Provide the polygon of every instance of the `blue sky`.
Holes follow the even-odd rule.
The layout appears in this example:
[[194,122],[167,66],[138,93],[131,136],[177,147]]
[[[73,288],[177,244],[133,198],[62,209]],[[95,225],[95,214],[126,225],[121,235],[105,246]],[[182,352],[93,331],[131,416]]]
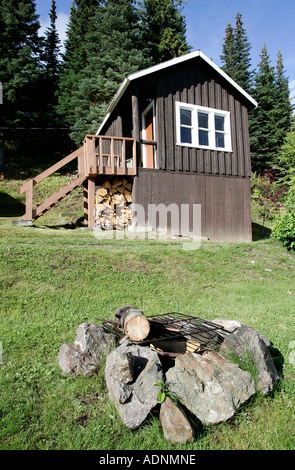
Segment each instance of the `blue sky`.
[[[225,30],[229,20],[234,27],[237,12],[241,13],[243,22],[247,33],[248,39],[252,46],[251,54],[252,58],[252,68],[256,68],[260,60],[260,52],[265,41],[273,66],[276,62],[278,50],[282,51],[286,73],[289,79],[291,95],[295,97],[295,29],[294,25],[295,17],[295,0],[191,0],[187,0],[183,12],[185,16],[187,25],[187,39],[193,50],[200,49],[219,66],[221,65],[220,58]],[[58,17],[58,28],[61,40],[64,40],[72,0],[56,0]],[[39,20],[43,29],[48,25],[51,0],[36,0],[37,12],[40,16]]]

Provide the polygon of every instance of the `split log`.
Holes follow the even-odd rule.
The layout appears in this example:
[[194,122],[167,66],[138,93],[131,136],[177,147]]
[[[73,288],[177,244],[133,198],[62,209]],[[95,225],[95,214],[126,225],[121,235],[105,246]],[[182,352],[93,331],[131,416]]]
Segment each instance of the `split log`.
[[117,188],[122,185],[122,181],[123,180],[119,179],[116,178],[112,183],[112,188]]
[[116,313],[115,318],[123,329],[126,334],[131,341],[137,342],[142,341],[148,337],[150,330],[150,325],[148,319],[146,318],[141,310],[133,306],[127,306],[119,308]]
[[108,192],[106,188],[101,187],[101,188],[98,189],[96,193],[97,196],[105,196]]
[[194,341],[186,341],[183,339],[167,339],[165,340],[154,340],[151,344],[151,348],[156,351],[161,353],[167,353],[183,354],[195,352],[199,352],[201,349],[201,343]]
[[107,179],[101,186],[102,188],[106,188],[107,189],[111,188],[111,184]]

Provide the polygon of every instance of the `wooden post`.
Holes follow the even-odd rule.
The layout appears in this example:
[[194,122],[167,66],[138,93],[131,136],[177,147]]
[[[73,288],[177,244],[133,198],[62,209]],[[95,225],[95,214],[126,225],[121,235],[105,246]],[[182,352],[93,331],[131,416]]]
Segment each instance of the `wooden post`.
[[103,174],[103,149],[102,138],[101,136],[97,137],[99,138],[99,174]]
[[[132,136],[136,141],[136,153],[140,158],[140,119],[138,97],[138,89],[136,88],[133,95],[132,96],[132,117],[133,129]],[[133,162],[133,167],[134,165],[134,160]]]
[[126,173],[126,140],[124,139],[123,138],[121,142],[122,148],[122,167],[124,172]]
[[95,178],[88,177],[88,227],[89,227],[93,228],[95,224]]
[[114,140],[111,136],[110,146],[110,150],[111,156],[110,154],[111,161],[111,165],[110,163],[111,169],[111,173],[114,174],[115,174],[115,170],[114,153]]
[[95,146],[95,140],[93,136],[86,136],[86,157],[88,172],[88,174],[92,175],[97,173],[96,163]]
[[133,146],[133,174],[136,175],[137,173],[137,143],[138,142],[134,141]]
[[83,184],[83,189],[84,187],[83,193],[84,211],[84,224],[88,226],[89,225],[88,222],[89,218],[88,217],[88,179],[86,179]]
[[33,200],[32,202],[33,196],[33,192],[34,180],[32,179],[28,181],[25,188],[26,194],[26,210],[25,215],[20,219],[27,221],[32,221],[33,219]]

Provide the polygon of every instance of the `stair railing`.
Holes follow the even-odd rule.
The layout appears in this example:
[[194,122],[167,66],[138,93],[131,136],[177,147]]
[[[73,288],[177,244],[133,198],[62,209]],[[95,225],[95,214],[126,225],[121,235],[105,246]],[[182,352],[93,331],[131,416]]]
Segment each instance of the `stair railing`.
[[72,161],[76,158],[78,158],[78,170],[79,176],[85,175],[84,162],[84,145],[78,149],[43,172],[30,180],[23,185],[20,190],[21,194],[25,192],[26,194],[26,210],[25,214],[21,218],[21,220],[26,221],[32,221],[36,216],[36,209],[33,209],[33,190],[34,186],[64,166]]
[[[19,221],[31,222],[41,215],[76,186],[82,184],[86,178],[92,178],[98,175],[120,175],[133,176],[137,174],[136,140],[132,138],[102,136],[94,135],[87,135],[84,140],[83,146],[58,162],[40,174],[26,182],[20,189],[20,193],[26,193],[26,211]],[[47,177],[75,159],[78,158],[78,177],[34,209],[33,206],[33,190],[35,186]]]

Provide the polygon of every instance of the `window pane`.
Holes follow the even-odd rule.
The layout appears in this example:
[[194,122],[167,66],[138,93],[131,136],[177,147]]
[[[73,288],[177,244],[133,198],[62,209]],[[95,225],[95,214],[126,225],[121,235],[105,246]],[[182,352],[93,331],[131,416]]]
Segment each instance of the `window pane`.
[[199,145],[205,146],[209,146],[209,135],[208,131],[200,130],[199,131]]
[[192,133],[190,128],[181,127],[180,129],[181,131],[181,143],[187,143],[191,144],[192,142]]
[[225,148],[225,138],[223,133],[220,133],[216,132],[216,147],[219,148]]
[[185,125],[190,126],[192,125],[192,111],[187,109],[180,109],[180,119],[181,125]]
[[224,116],[221,116],[215,115],[215,130],[218,131],[224,131]]
[[199,128],[203,128],[207,129],[209,128],[208,123],[208,113],[198,112],[198,126]]

